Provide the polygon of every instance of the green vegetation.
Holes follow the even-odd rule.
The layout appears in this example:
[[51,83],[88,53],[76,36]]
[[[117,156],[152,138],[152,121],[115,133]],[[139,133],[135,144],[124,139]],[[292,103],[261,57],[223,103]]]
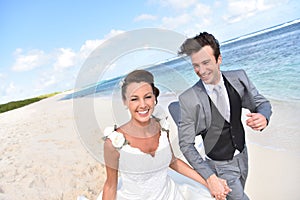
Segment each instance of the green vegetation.
[[23,100],[10,102],[5,104],[0,104],[0,113],[2,113],[11,110],[19,108],[30,104],[41,100],[55,95],[59,93],[60,92],[56,92],[54,93],[43,95],[36,97]]

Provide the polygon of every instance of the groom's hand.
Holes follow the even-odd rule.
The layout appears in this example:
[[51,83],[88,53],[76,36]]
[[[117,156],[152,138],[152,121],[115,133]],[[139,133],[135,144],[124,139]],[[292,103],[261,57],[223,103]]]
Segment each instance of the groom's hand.
[[266,117],[259,113],[248,113],[246,116],[249,118],[246,120],[246,124],[254,130],[258,130],[257,131],[264,129],[267,125],[267,122]]
[[225,200],[227,195],[230,190],[228,186],[227,185],[226,181],[222,179],[220,179],[214,174],[207,179],[208,189],[209,189],[212,196],[218,200]]
[[227,186],[227,181],[225,179],[219,178],[220,182],[223,184],[225,191],[226,196],[228,193],[232,191],[231,187],[230,189],[228,185]]

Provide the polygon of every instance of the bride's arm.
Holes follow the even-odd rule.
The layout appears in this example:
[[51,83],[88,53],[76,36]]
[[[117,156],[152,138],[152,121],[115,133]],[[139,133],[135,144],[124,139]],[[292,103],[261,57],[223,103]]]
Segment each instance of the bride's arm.
[[[169,167],[177,172],[194,180],[202,184],[207,187],[208,186],[206,180],[196,171],[192,168],[186,163],[182,160],[176,157],[175,156],[169,139],[169,143],[172,153],[172,160],[169,166]],[[169,138],[169,133],[168,135],[168,140]]]
[[102,200],[109,200],[116,199],[116,195],[118,178],[118,167],[119,153],[113,146],[110,139],[106,139],[105,143],[104,144],[104,156],[106,167],[106,171],[107,177],[105,183],[104,183]]
[[186,163],[182,160],[178,158],[175,157],[173,153],[173,158],[169,166],[171,168],[177,172],[194,180],[202,184],[207,187],[207,184],[204,178],[196,171],[192,168]]

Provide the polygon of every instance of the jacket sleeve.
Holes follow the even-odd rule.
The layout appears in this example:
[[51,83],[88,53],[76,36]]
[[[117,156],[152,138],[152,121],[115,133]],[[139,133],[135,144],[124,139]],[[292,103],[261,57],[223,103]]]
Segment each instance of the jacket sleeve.
[[243,107],[247,108],[252,112],[259,113],[265,116],[268,122],[270,121],[270,119],[272,112],[272,108],[270,102],[264,96],[260,94],[252,82],[251,82],[246,73],[244,70],[240,70],[242,76],[238,76],[240,77],[244,77],[240,79],[241,83],[244,85],[245,89],[245,94],[242,98],[242,103]]
[[205,179],[209,178],[213,173],[213,172],[210,168],[205,160],[201,156],[195,147],[195,138],[198,133],[196,133],[196,123],[198,120],[199,112],[201,112],[201,105],[196,103],[197,101],[195,96],[191,90],[179,96],[179,102],[181,115],[179,120],[178,131],[179,143],[180,149],[186,159],[193,168]]

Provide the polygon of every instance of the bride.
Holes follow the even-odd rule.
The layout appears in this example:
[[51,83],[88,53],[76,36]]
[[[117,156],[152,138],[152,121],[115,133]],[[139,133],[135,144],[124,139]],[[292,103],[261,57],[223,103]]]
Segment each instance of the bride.
[[[123,82],[122,89],[122,99],[125,105],[129,110],[131,117],[129,121],[119,127],[109,127],[104,130],[104,158],[106,166],[107,177],[102,190],[97,200],[110,200],[114,199],[121,200],[149,199],[158,200],[170,200],[193,199],[207,200],[213,199],[210,194],[205,180],[199,174],[183,161],[174,156],[170,143],[168,125],[166,119],[159,119],[152,115],[156,104],[159,91],[154,85],[154,80],[153,76],[150,72],[143,70],[135,70],[127,75]],[[219,199],[227,199],[225,195]],[[231,191],[227,186],[227,192]]]

